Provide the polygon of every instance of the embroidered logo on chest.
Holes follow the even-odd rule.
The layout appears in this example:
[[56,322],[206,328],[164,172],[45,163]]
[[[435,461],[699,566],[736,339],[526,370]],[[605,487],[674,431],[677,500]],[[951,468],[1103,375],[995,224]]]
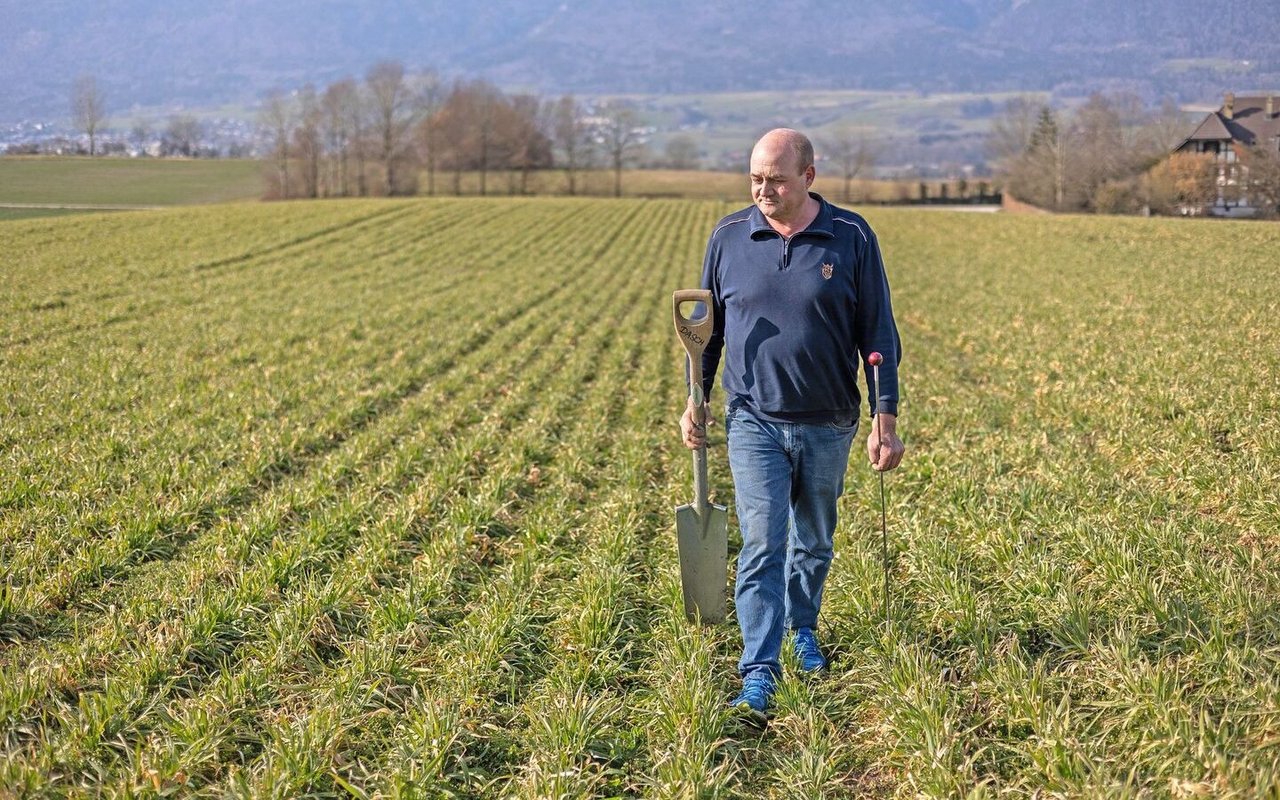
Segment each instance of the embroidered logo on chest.
[[821,270],[824,279],[829,279],[832,277],[834,269],[833,264],[829,263],[823,263]]

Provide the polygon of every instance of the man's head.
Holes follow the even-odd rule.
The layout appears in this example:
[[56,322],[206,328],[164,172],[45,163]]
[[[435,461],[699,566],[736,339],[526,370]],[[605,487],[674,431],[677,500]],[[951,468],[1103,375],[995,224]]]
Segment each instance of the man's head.
[[750,170],[752,197],[755,204],[766,217],[784,223],[794,222],[803,211],[808,199],[808,189],[815,176],[813,147],[809,139],[798,131],[780,127],[767,133],[756,143],[751,155]]

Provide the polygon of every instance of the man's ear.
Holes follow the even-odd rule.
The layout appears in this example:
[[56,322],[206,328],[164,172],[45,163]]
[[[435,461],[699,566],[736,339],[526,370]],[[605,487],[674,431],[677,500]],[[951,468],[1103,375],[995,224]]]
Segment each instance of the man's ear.
[[805,170],[806,188],[812,185],[816,175],[816,171],[815,166],[811,165]]

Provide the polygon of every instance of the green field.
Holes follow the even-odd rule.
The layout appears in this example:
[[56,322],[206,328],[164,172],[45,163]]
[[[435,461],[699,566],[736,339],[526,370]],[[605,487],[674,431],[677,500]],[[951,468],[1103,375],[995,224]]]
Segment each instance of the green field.
[[[199,204],[254,199],[264,191],[260,162],[241,160],[134,159],[67,157],[0,157],[0,221],[144,207]],[[744,172],[640,169],[623,171],[622,196],[652,199],[675,198],[745,202],[749,195],[749,182]],[[524,178],[516,171],[494,170],[485,175],[485,194],[493,196],[526,195],[567,196],[568,184],[563,169],[533,171]],[[850,185],[852,198],[890,203],[918,196],[918,181],[857,180]],[[455,178],[453,172],[437,172],[434,183],[435,196],[479,196],[481,183],[479,172],[465,172]],[[576,193],[581,196],[612,197],[615,177],[612,170],[579,170],[576,175]],[[814,189],[834,199],[841,199],[845,185],[837,174],[820,173]],[[948,184],[952,196],[959,195],[955,181],[928,181],[930,196],[938,196],[940,184]],[[431,195],[431,185],[425,171],[420,174],[419,195]],[[976,192],[977,181],[969,189]]]
[[[851,464],[820,632],[832,651],[829,676],[802,680],[788,663],[777,716],[763,734],[741,726],[726,712],[740,642],[735,626],[692,628],[681,610],[672,507],[689,499],[690,464],[675,427],[684,392],[679,347],[669,321],[671,289],[694,286],[709,226],[731,207],[717,202],[469,199],[255,204],[0,222],[0,796],[493,797],[1275,797],[1280,777],[1280,359],[1274,332],[1280,309],[1279,227],[1260,223],[984,215],[875,209],[904,343],[902,422],[908,460],[887,479],[894,592],[889,625],[882,623],[878,482],[862,462]],[[716,496],[733,501],[721,436],[709,453]]]
[[0,157],[0,204],[165,206],[172,205],[215,203],[256,198],[263,192],[259,161],[237,159],[200,160],[48,157],[7,157]]

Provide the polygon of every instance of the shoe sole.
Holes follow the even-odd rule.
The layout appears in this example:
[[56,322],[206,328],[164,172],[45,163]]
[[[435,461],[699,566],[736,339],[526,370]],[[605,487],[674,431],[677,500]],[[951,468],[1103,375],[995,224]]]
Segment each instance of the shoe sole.
[[741,720],[755,728],[762,729],[766,727],[769,721],[769,716],[767,712],[758,710],[745,703],[733,707],[738,714]]

